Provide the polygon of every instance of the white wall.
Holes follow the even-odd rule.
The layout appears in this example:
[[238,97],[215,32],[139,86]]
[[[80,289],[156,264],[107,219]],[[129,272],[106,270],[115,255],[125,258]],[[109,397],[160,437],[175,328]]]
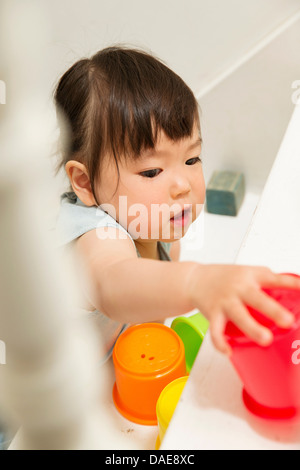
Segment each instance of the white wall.
[[[50,93],[61,74],[75,61],[111,44],[124,43],[145,48],[151,51],[163,60],[180,75],[200,98],[205,142],[204,153],[204,171],[208,179],[213,169],[231,168],[244,171],[250,188],[260,191],[265,181],[292,111],[290,84],[300,76],[296,45],[300,43],[300,30],[299,23],[291,26],[266,46],[262,47],[275,32],[279,31],[284,22],[299,12],[299,0],[189,0],[185,2],[177,0],[153,0],[149,2],[138,0],[111,0],[106,2],[97,0],[42,0],[45,8],[52,38],[45,46],[45,57],[50,64],[47,87]],[[256,47],[259,52],[247,61],[252,49]],[[225,80],[219,80],[224,74],[230,75]],[[210,89],[217,80],[221,83]]]
[[[35,5],[44,8],[45,21],[41,28],[48,31],[44,38],[35,38],[43,43],[43,54],[38,62],[28,50],[19,75],[14,75],[15,94],[18,88],[18,83],[36,88],[40,80],[51,107],[54,86],[63,72],[77,60],[113,43],[123,43],[142,47],[153,52],[184,78],[201,100],[204,143],[204,170],[208,179],[213,169],[226,168],[238,169],[245,172],[249,187],[261,189],[271,166],[292,110],[290,96],[291,82],[300,78],[298,58],[300,38],[299,22],[291,26],[264,48],[260,48],[287,19],[298,13],[300,6],[299,0],[206,0],[153,0],[149,2],[142,0],[14,0],[13,5]],[[57,180],[58,193],[65,189],[66,179],[62,173]],[[12,34],[18,35],[18,22],[8,25]],[[262,49],[249,60],[253,48]],[[24,43],[24,38],[19,37],[19,44]],[[21,22],[24,11],[19,14]],[[5,45],[9,51],[9,42]],[[2,78],[0,63],[0,80]]]
[[252,47],[300,7],[299,0],[188,0],[184,2],[180,0],[108,0],[41,0],[45,6],[54,38],[46,54],[54,55],[52,79],[59,73],[63,72],[65,68],[83,55],[90,54],[112,43],[119,42],[126,42],[148,48],[164,60],[178,73],[184,78],[193,89],[196,94],[220,73],[248,51]]
[[205,177],[207,181],[214,169],[241,171],[245,173],[248,190],[260,193],[270,171],[295,105],[292,101],[292,96],[295,91],[292,87],[292,83],[300,77],[299,45],[300,41],[300,14],[298,20],[268,44],[200,99],[204,139],[203,156]]

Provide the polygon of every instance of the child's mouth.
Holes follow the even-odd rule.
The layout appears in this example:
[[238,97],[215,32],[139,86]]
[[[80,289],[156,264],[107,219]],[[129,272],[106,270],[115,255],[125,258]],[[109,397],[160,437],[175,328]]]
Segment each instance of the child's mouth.
[[191,220],[192,206],[182,210],[181,212],[170,219],[171,222],[176,226],[184,226],[188,224]]

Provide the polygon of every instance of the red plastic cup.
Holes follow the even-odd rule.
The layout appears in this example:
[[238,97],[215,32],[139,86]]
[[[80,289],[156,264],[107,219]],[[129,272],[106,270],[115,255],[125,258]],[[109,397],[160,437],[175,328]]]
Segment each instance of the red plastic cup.
[[273,321],[254,309],[248,307],[249,312],[258,322],[267,327],[273,332],[274,340],[270,345],[265,347],[258,345],[246,336],[231,322],[227,323],[225,333],[232,350],[231,360],[244,385],[243,394],[243,401],[248,410],[257,415],[264,418],[291,418],[300,412],[300,365],[294,359],[296,342],[300,340],[300,290],[281,288],[265,288],[261,289],[294,314],[295,320],[291,328],[285,329],[278,327]]

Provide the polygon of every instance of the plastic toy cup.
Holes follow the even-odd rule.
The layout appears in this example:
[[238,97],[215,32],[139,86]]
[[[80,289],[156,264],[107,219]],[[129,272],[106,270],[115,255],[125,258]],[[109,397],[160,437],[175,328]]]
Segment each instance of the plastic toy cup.
[[249,313],[260,323],[267,327],[272,331],[274,339],[270,346],[264,347],[258,345],[249,339],[232,323],[228,322],[225,333],[233,352],[231,360],[244,384],[243,395],[243,401],[248,410],[257,415],[264,418],[290,418],[296,415],[300,408],[300,365],[293,363],[294,342],[300,339],[300,290],[296,290],[284,288],[263,288],[265,292],[294,314],[295,320],[291,328],[287,329],[280,328],[271,320],[252,308],[248,307]]
[[198,313],[188,317],[178,317],[173,320],[171,327],[181,338],[184,344],[185,351],[186,363],[187,372],[189,373],[192,367],[204,337],[208,329],[209,325],[208,320],[200,313]]
[[116,380],[113,390],[113,399],[116,407],[121,414],[129,420],[139,424],[157,425],[156,404],[161,392],[168,383],[179,377],[186,375],[184,346],[179,336],[170,328],[164,325],[156,323],[145,323],[130,327],[121,334],[116,342],[113,352],[113,358]]
[[156,442],[155,449],[158,450],[172,417],[185,385],[189,376],[185,376],[176,379],[170,383],[165,387],[161,393],[157,402],[156,409],[157,418],[158,424],[159,434]]

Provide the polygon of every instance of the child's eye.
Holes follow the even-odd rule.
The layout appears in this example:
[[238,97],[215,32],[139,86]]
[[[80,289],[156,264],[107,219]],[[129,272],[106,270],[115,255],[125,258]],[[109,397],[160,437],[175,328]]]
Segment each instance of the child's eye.
[[192,158],[186,161],[186,165],[193,165],[199,162],[202,163],[202,161],[200,157],[198,156],[199,157]]
[[143,172],[140,173],[141,176],[149,178],[153,178],[158,175],[161,171],[160,169],[150,169],[152,170],[147,170]]

